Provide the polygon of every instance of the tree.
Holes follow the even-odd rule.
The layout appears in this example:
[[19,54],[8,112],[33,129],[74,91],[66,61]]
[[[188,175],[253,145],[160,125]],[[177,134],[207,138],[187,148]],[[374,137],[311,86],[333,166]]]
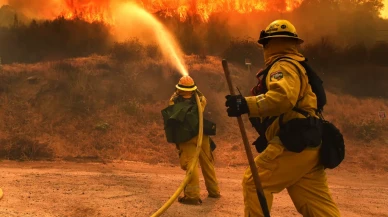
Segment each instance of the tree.
[[16,28],[19,26],[19,22],[17,14],[15,12],[14,18],[13,27]]

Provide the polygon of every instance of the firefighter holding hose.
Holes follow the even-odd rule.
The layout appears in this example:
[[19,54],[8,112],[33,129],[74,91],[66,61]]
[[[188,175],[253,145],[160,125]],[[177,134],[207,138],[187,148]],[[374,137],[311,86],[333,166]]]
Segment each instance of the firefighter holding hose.
[[[175,143],[179,152],[180,164],[182,169],[187,171],[191,167],[196,151],[198,132],[197,128],[199,119],[195,94],[198,94],[200,100],[202,111],[204,111],[207,101],[205,97],[198,89],[194,81],[190,76],[187,75],[180,78],[175,91],[171,97],[169,103],[169,107],[162,112],[164,114],[165,128],[166,135],[168,142]],[[220,193],[218,183],[215,172],[214,165],[214,160],[212,151],[215,149],[215,145],[209,136],[210,135],[215,135],[215,124],[204,119],[204,133],[201,147],[201,151],[199,155],[199,162],[205,182],[208,193],[208,197],[213,198],[220,198]],[[190,180],[184,189],[184,196],[178,198],[178,202],[185,204],[195,205],[199,205],[203,202],[200,197],[199,176],[198,168],[196,167],[192,172]]]
[[[320,163],[319,151],[321,143],[317,125],[317,95],[313,92],[305,69],[301,64],[306,59],[296,48],[304,41],[298,37],[295,27],[288,20],[276,20],[261,32],[258,42],[263,46],[265,64],[267,68],[258,75],[259,83],[253,90],[253,96],[244,97],[240,95],[226,95],[226,104],[228,116],[237,117],[247,113],[252,123],[260,133],[259,139],[255,141],[256,148],[260,153],[254,160],[261,182],[262,189],[270,210],[271,208],[274,194],[287,189],[297,211],[305,217],[316,216],[322,216],[339,217],[340,213],[331,195],[326,179],[325,167]],[[245,172],[242,184],[245,207],[244,212],[246,217],[257,217],[264,216],[259,201],[251,170],[249,167]],[[303,144],[309,144],[306,148]]]

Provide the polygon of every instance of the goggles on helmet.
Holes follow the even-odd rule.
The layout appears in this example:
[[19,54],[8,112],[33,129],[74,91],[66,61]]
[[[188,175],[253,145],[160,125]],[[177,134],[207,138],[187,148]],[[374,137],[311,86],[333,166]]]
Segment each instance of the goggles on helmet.
[[291,32],[286,31],[282,31],[278,32],[268,33],[264,30],[262,30],[260,34],[260,39],[271,36],[284,35],[289,36],[298,37],[298,35]]

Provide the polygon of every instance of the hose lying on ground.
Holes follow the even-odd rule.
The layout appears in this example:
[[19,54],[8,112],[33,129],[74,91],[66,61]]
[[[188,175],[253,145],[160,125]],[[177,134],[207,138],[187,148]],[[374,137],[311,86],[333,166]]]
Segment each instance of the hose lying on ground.
[[200,152],[201,152],[201,148],[203,136],[203,113],[202,108],[199,97],[197,93],[195,93],[196,100],[198,108],[199,118],[199,130],[198,134],[196,152],[194,158],[191,160],[195,161],[191,164],[191,166],[187,172],[185,177],[183,181],[176,191],[175,192],[170,198],[158,211],[154,213],[151,217],[158,217],[166,211],[172,204],[183,190],[186,185],[191,178],[192,172],[195,169],[197,169],[197,165]]

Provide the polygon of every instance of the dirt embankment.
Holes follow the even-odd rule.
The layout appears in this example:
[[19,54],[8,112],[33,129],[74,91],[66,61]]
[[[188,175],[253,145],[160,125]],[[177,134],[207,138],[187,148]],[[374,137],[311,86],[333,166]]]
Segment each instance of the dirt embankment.
[[[180,76],[168,67],[164,62],[149,58],[122,63],[104,56],[93,56],[86,58],[72,59],[55,62],[44,62],[36,64],[21,64],[3,65],[0,74],[0,158],[25,160],[44,159],[70,159],[79,158],[102,161],[119,160],[128,160],[152,163],[165,163],[178,164],[178,158],[175,146],[167,143],[164,134],[162,118],[160,111],[167,106],[168,101]],[[325,117],[335,123],[345,135],[347,152],[344,168],[351,170],[359,168],[377,171],[387,171],[388,160],[383,154],[388,150],[387,139],[388,126],[385,120],[379,120],[378,111],[388,111],[388,100],[368,98],[361,99],[346,95],[328,92],[328,103],[325,109]],[[233,166],[246,165],[246,159],[243,149],[241,137],[235,119],[227,117],[224,105],[225,96],[228,92],[219,57],[211,57],[187,56],[185,60],[191,76],[196,80],[197,84],[208,100],[205,116],[217,123],[217,135],[213,137],[216,144],[217,166]],[[247,70],[230,64],[234,82],[246,96],[255,82],[253,73],[249,74]],[[244,118],[250,141],[254,141],[257,135],[245,117]]]

